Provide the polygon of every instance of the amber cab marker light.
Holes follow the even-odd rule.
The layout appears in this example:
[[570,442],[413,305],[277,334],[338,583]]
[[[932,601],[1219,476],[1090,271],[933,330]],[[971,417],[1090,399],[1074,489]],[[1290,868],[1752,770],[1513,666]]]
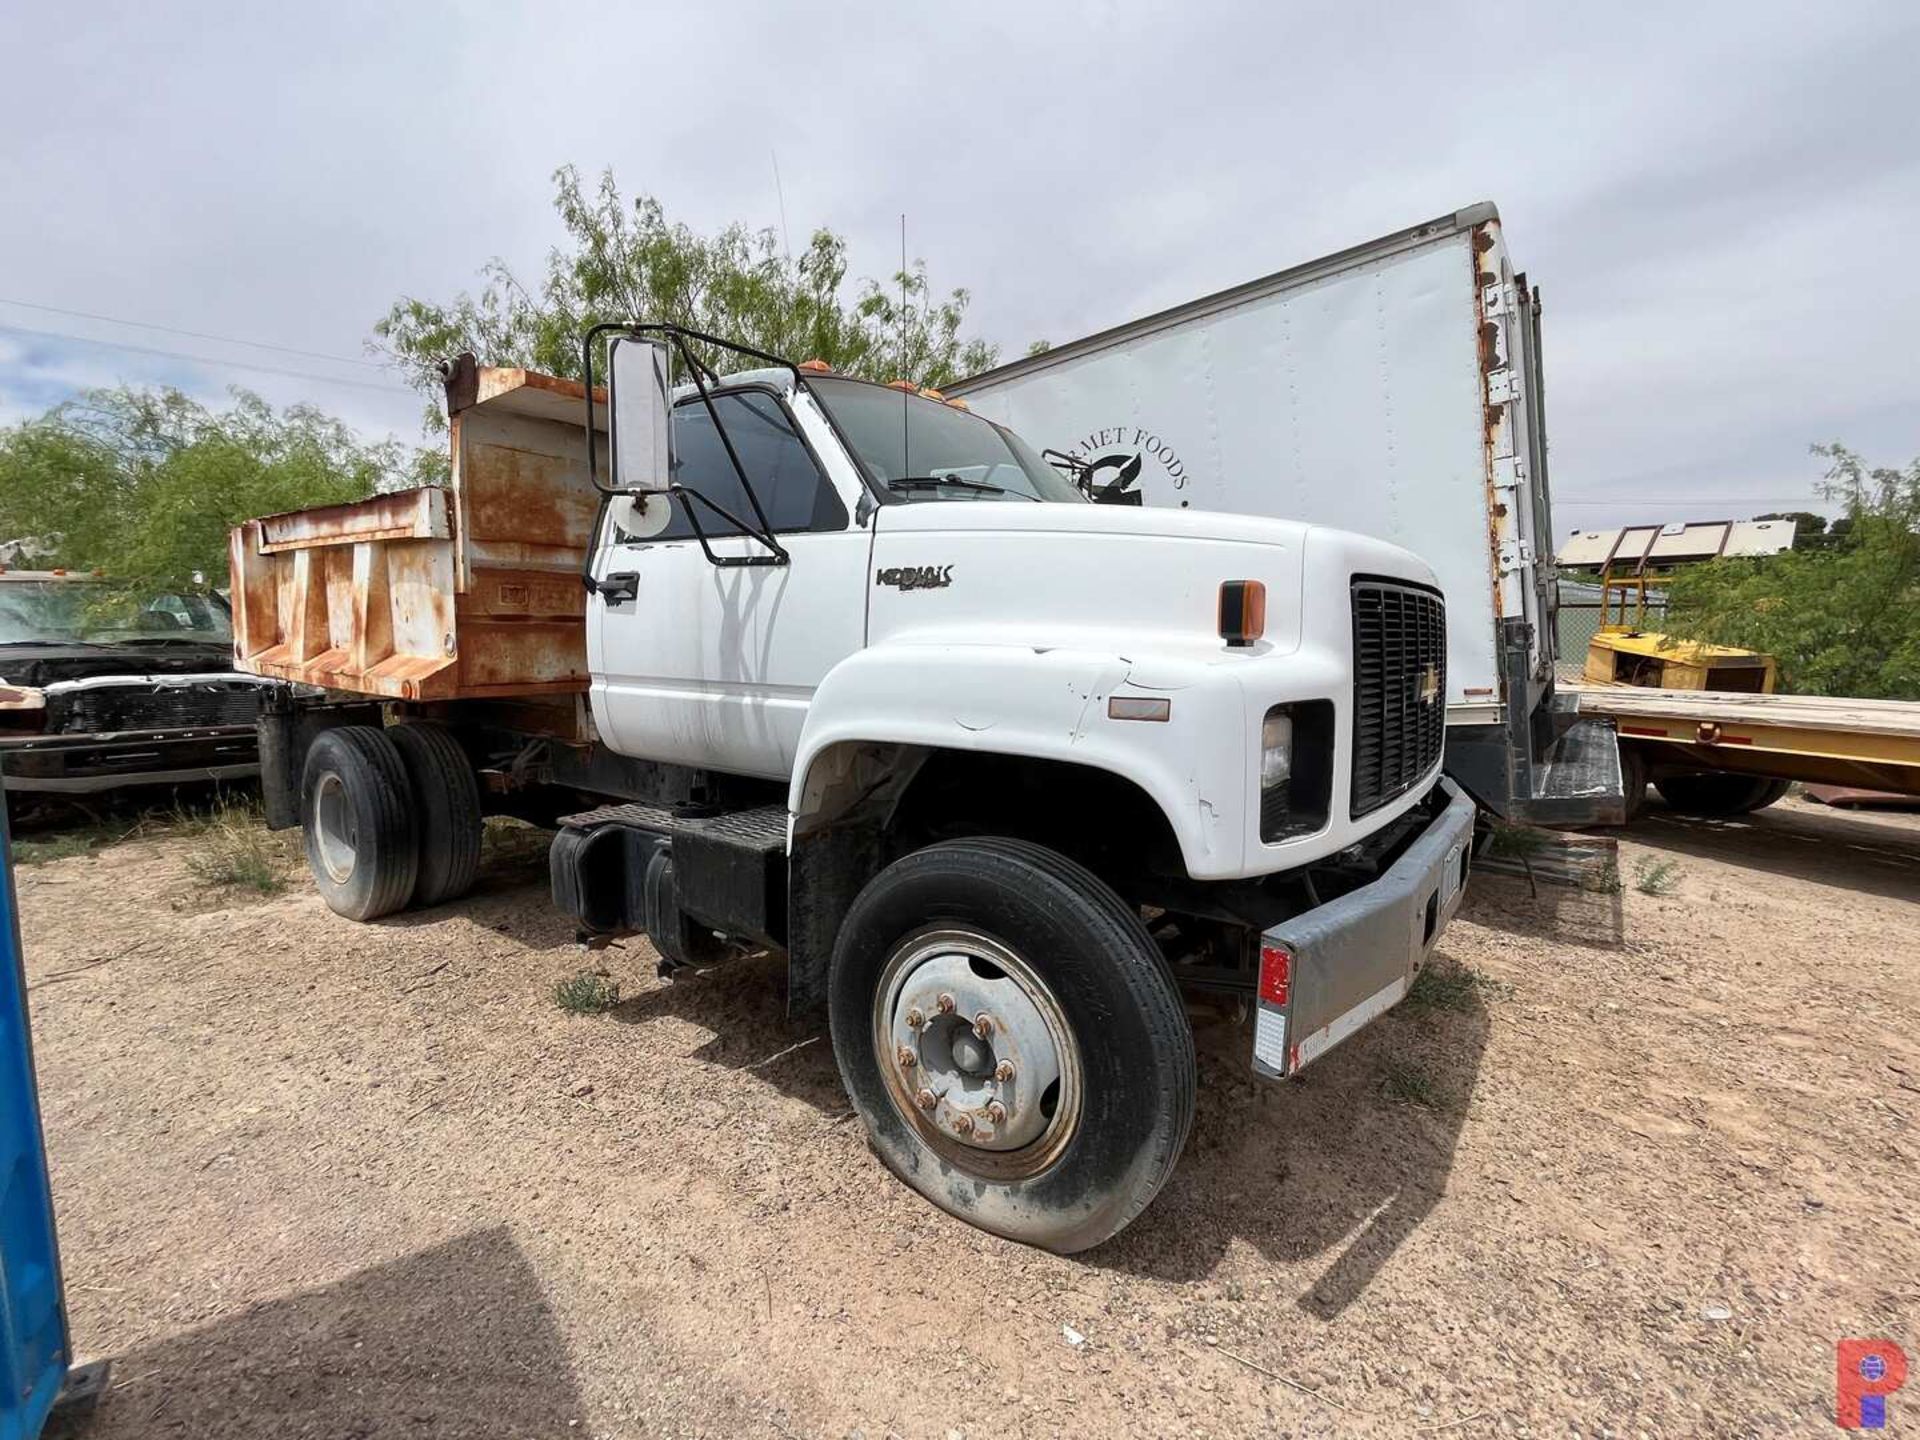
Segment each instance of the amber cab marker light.
[[1230,580],[1220,585],[1218,613],[1219,633],[1229,646],[1247,646],[1260,639],[1264,632],[1266,613],[1266,595],[1264,583],[1256,580]]
[[824,360],[813,358],[800,363],[797,369],[814,373],[831,373],[831,367]]

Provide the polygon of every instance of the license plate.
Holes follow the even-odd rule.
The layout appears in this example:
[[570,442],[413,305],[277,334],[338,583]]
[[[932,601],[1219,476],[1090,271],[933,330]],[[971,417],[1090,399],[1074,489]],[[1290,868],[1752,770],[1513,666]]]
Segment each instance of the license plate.
[[1442,908],[1449,904],[1459,890],[1463,874],[1464,842],[1454,846],[1450,849],[1446,858],[1440,889],[1440,904]]

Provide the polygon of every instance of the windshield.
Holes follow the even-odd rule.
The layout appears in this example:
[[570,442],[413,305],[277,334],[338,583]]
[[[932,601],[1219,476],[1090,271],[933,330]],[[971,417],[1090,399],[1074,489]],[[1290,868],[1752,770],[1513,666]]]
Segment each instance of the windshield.
[[851,379],[809,376],[807,382],[874,483],[907,500],[1086,501],[1078,488],[1011,432],[958,408],[887,387]]
[[232,639],[227,605],[217,596],[205,593],[124,591],[109,585],[69,580],[13,580],[0,577],[0,644],[134,644],[172,640],[227,646]]

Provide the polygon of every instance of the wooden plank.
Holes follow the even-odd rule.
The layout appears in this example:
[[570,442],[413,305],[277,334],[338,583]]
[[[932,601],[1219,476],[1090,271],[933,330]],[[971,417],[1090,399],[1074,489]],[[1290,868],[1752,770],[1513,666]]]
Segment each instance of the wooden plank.
[[1576,686],[1582,714],[1728,724],[1774,726],[1900,736],[1920,736],[1920,702],[1832,697],[1704,691],[1682,691],[1588,682]]

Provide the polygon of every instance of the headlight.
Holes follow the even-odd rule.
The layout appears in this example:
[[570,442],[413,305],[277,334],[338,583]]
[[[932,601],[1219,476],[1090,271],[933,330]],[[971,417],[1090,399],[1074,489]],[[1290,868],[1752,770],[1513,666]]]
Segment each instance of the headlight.
[[1263,791],[1285,784],[1290,778],[1292,766],[1292,746],[1293,728],[1291,715],[1285,709],[1276,708],[1268,712],[1262,727],[1261,786]]
[[1265,713],[1261,729],[1259,801],[1259,836],[1264,844],[1319,832],[1327,824],[1333,756],[1334,707],[1331,701],[1313,700],[1274,706]]

